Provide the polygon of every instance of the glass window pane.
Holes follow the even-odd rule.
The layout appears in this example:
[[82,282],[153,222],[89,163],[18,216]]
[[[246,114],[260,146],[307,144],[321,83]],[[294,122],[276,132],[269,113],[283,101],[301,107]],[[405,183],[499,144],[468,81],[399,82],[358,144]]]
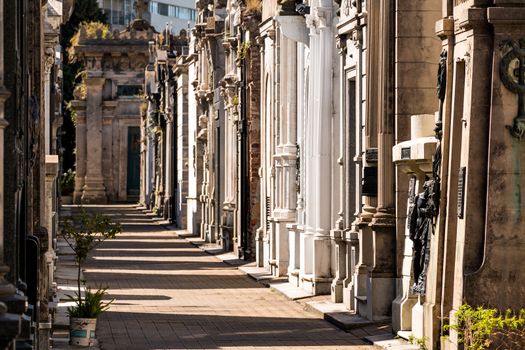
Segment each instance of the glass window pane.
[[158,12],[160,15],[167,16],[169,15],[169,5],[161,3],[159,3],[158,6]]

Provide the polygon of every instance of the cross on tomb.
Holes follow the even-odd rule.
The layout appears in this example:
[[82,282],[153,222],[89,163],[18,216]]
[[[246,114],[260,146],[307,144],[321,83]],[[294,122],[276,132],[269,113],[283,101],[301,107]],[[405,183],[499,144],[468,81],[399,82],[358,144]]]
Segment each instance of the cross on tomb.
[[134,2],[134,6],[136,13],[137,19],[139,19],[139,20],[143,19],[144,12],[145,12],[147,8],[147,4],[146,1],[142,0],[137,0]]

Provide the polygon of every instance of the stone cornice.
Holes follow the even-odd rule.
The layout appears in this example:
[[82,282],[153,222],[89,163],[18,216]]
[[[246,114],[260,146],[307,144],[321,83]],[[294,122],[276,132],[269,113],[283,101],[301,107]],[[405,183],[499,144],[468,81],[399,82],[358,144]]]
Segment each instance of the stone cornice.
[[309,41],[308,32],[305,19],[301,16],[279,16],[275,17],[280,26],[281,31],[284,36],[298,42],[308,45]]
[[483,8],[466,8],[459,16],[455,17],[455,26],[454,30],[456,34],[468,30],[472,30],[480,32],[485,32],[490,29],[488,25],[487,16],[487,9]]
[[499,7],[493,7],[487,9],[487,17],[489,22],[494,25],[522,26],[525,25],[525,8]]
[[79,45],[75,47],[75,51],[80,55],[89,56],[99,55],[102,53],[121,54],[128,53],[132,52],[136,54],[142,54],[149,57],[149,46],[147,42],[141,41],[132,41],[128,40],[116,41],[108,41],[101,43],[97,41],[92,41],[92,42],[88,40]]
[[435,27],[436,35],[442,39],[443,40],[453,35],[454,33],[454,19],[451,17],[447,18],[444,18],[440,20],[437,21]]

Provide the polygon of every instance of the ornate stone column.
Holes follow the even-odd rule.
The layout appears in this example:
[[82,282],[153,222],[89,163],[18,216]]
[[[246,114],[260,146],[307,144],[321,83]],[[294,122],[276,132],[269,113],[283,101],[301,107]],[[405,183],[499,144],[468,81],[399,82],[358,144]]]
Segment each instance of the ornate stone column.
[[[164,199],[164,219],[171,221],[173,220],[172,216],[173,208],[173,179],[174,177],[173,172],[174,168],[173,161],[173,153],[175,150],[175,145],[173,144],[174,134],[174,124],[172,108],[170,104],[166,112],[166,134],[165,175],[164,184],[165,182]],[[166,87],[168,91],[167,96],[171,96],[173,93],[167,82]]]
[[80,204],[84,189],[86,172],[87,155],[86,124],[86,101],[74,100],[71,103],[76,112],[76,125],[75,127],[76,131],[75,135],[76,141],[76,161],[75,186],[73,196],[73,200],[75,204]]
[[[363,162],[359,165],[359,177],[363,180],[357,185],[359,186],[362,206],[359,210],[358,221],[354,224],[359,230],[359,239],[358,256],[355,271],[355,285],[356,311],[362,316],[371,318],[368,301],[368,271],[373,262],[374,251],[371,227],[369,225],[376,211],[377,201],[377,125],[378,105],[376,101],[376,97],[380,75],[376,64],[379,60],[379,54],[378,45],[369,45],[366,49],[366,60],[364,64],[366,68],[366,109],[363,123],[359,127],[364,123],[364,136],[360,145],[360,152],[356,152],[354,160]],[[367,36],[366,43],[379,42],[379,5],[375,2],[367,2],[366,11],[368,15],[366,29]]]
[[291,231],[286,226],[296,221],[297,189],[297,101],[298,77],[300,73],[297,69],[297,54],[299,41],[307,43],[307,30],[303,16],[278,16],[277,21],[279,25],[279,72],[279,102],[278,106],[279,126],[279,137],[274,158],[276,165],[276,181],[279,185],[276,189],[276,207],[273,211],[276,247],[276,275],[292,274],[292,280],[296,278],[296,272],[299,268],[300,241],[298,231],[293,227]]
[[202,182],[202,178],[199,169],[199,165],[203,159],[198,154],[197,135],[199,114],[197,104],[196,80],[198,75],[198,61],[192,60],[185,62],[181,59],[177,71],[179,75],[178,96],[178,108],[183,137],[181,140],[182,146],[181,156],[184,160],[179,171],[186,184],[185,196],[187,201],[186,206],[186,221],[188,231],[195,235],[200,233],[200,224],[202,219],[200,213],[201,209],[198,201]]
[[261,77],[262,84],[261,103],[261,153],[262,157],[260,170],[261,196],[261,225],[256,234],[256,254],[258,266],[264,267],[270,270],[272,267],[274,255],[271,235],[273,231],[272,224],[272,215],[274,202],[275,174],[275,169],[273,163],[274,146],[275,142],[274,137],[275,127],[274,123],[276,110],[275,93],[277,88],[276,79],[278,67],[276,62],[277,60],[277,35],[275,27],[275,22],[268,20],[261,28],[261,37],[260,42],[262,62]]
[[392,148],[394,140],[392,100],[393,80],[393,72],[389,64],[393,59],[392,55],[393,35],[393,9],[391,5],[391,0],[384,0],[373,5],[379,7],[376,18],[377,40],[378,50],[375,63],[377,72],[378,81],[369,104],[375,105],[377,122],[377,210],[369,224],[372,229],[373,248],[373,260],[368,273],[368,279],[367,302],[369,319],[377,319],[390,316],[391,312],[391,303],[394,298],[395,288],[394,280],[395,276],[395,232],[394,175],[392,159]]
[[306,167],[307,171],[306,206],[307,210],[306,216],[305,245],[310,245],[311,255],[305,251],[305,259],[311,259],[311,274],[302,277],[304,288],[313,294],[326,294],[330,292],[330,285],[332,281],[330,268],[331,250],[330,230],[331,226],[331,190],[332,186],[331,165],[331,122],[333,110],[332,105],[332,81],[333,43],[332,20],[333,12],[332,3],[328,1],[320,1],[319,6],[311,7],[311,14],[307,18],[307,24],[310,30],[310,51],[311,55],[310,66],[309,97],[309,107],[306,137],[307,147]]
[[345,133],[348,114],[345,113],[345,97],[347,93],[346,88],[345,79],[346,45],[346,35],[336,37],[336,41],[339,57],[339,75],[340,79],[339,88],[339,107],[340,105],[339,125],[334,125],[334,130],[339,129],[339,145],[337,162],[339,166],[339,191],[340,195],[338,216],[330,233],[335,249],[335,275],[331,285],[331,298],[332,302],[339,303],[343,302],[343,283],[350,271],[347,271],[347,245],[344,239],[345,217],[344,219],[345,203],[348,200],[346,190],[347,187],[345,175]]
[[257,39],[260,50],[261,64],[261,124],[260,128],[261,138],[260,147],[261,161],[259,170],[260,184],[260,196],[261,200],[260,211],[260,227],[256,230],[255,241],[255,255],[257,267],[265,267],[265,245],[267,214],[266,185],[266,162],[267,164],[266,141],[267,137],[266,133],[267,127],[266,127],[268,115],[269,96],[269,79],[268,64],[267,43],[268,39],[266,39],[268,30],[265,31],[261,30],[261,34]]
[[363,4],[360,0],[356,3],[346,0],[342,5],[342,13],[348,17],[338,24],[340,35],[340,40],[345,40],[341,45],[342,67],[355,67],[345,71],[340,85],[345,103],[342,112],[347,116],[342,123],[344,128],[343,135],[343,161],[344,201],[343,209],[344,237],[346,244],[346,265],[347,275],[343,282],[343,303],[349,310],[356,310],[356,298],[358,286],[357,276],[359,271],[363,272],[363,264],[356,272],[356,266],[361,255],[359,235],[359,226],[363,200],[362,193],[362,176],[364,159],[363,155],[365,146],[363,137],[364,109],[367,94],[364,90],[367,75],[365,67],[363,41],[364,28],[366,24],[366,12],[362,9]]
[[[87,162],[84,191],[82,197],[82,203],[106,203],[107,199],[106,188],[104,184],[103,169],[102,146],[103,146],[102,131],[103,126],[102,121],[102,91],[105,80],[104,78],[95,76],[88,76],[86,80],[87,88],[86,113],[86,150]],[[92,73],[98,75],[98,70]],[[100,56],[94,59],[101,60]]]
[[54,115],[51,110],[51,84],[55,84],[51,80],[51,71],[54,65],[55,61],[55,53],[54,48],[46,45],[44,59],[44,77],[43,81],[44,91],[44,137],[45,145],[44,143],[45,154],[51,154],[52,119]]

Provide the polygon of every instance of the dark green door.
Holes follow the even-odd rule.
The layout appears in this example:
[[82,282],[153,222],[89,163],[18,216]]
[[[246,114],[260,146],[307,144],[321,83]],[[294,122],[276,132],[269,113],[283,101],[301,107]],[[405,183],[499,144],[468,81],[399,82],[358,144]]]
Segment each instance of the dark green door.
[[139,195],[140,175],[140,127],[128,127],[128,151],[127,174],[127,194],[130,196],[135,196]]

